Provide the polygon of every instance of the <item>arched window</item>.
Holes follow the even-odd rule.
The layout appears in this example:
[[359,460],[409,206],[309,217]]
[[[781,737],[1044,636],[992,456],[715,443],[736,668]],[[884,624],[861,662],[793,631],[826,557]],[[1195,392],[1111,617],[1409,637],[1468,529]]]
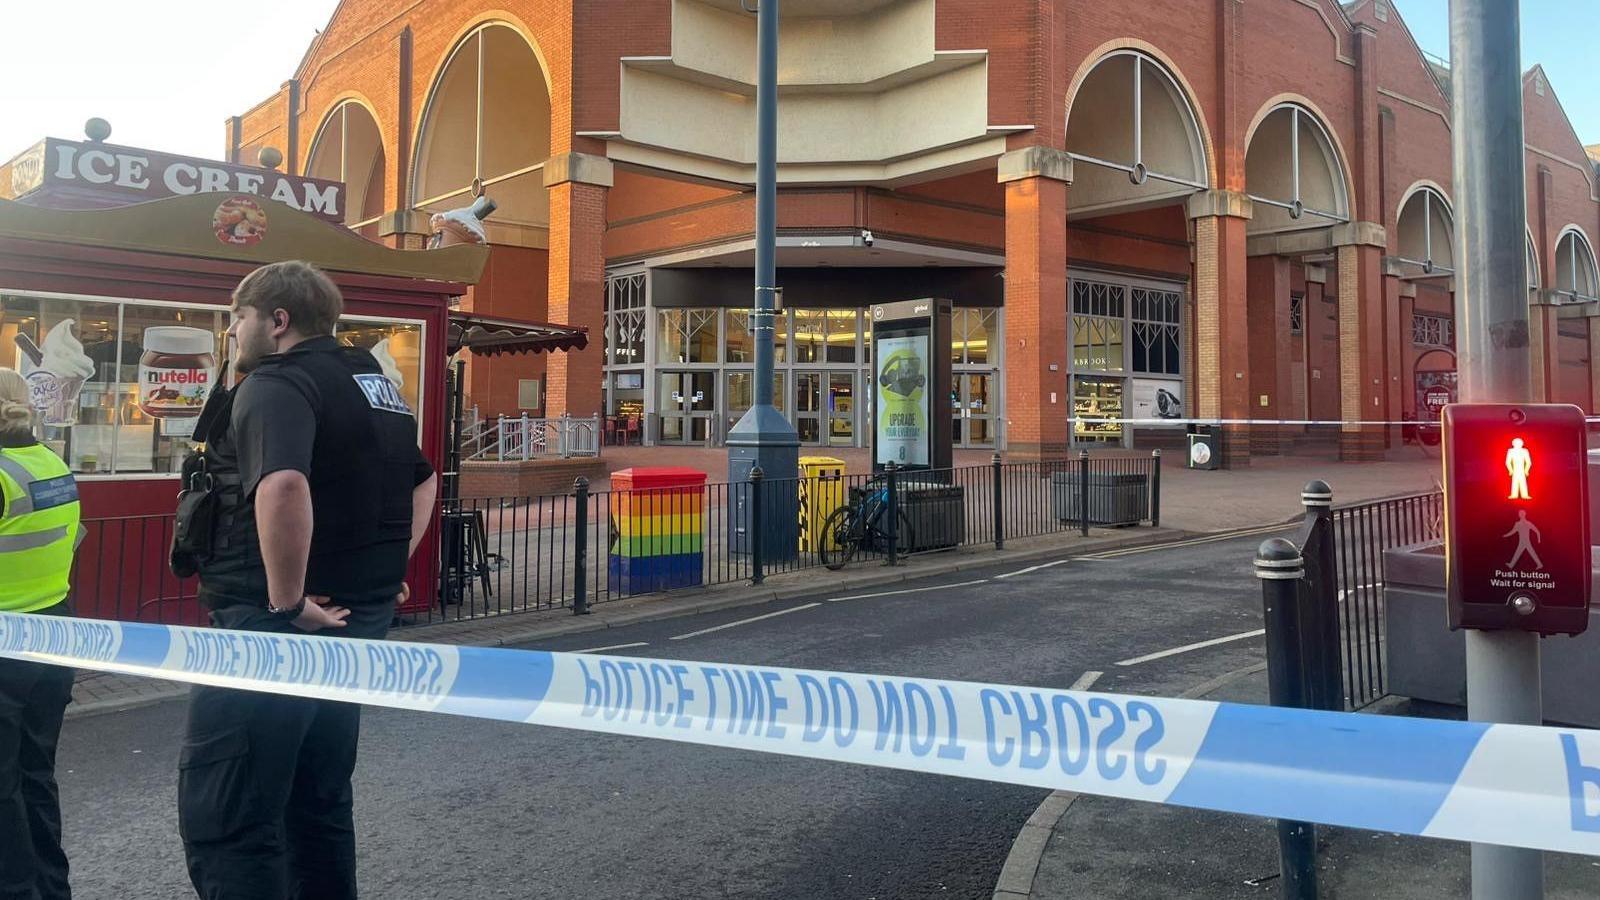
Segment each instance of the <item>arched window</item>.
[[543,183],[543,166],[550,153],[550,94],[536,53],[520,33],[507,25],[490,23],[472,32],[456,46],[437,77],[423,114],[418,146],[413,207],[428,213],[469,205],[476,196],[486,194],[499,206],[489,223],[543,228],[548,226],[548,195]]
[[1248,192],[1256,207],[1248,230],[1259,233],[1321,227],[1349,221],[1349,203],[1346,185],[1337,153],[1327,130],[1312,112],[1294,103],[1284,103],[1271,110],[1252,135],[1246,156],[1246,177]]
[[1417,270],[1424,276],[1454,275],[1453,217],[1447,200],[1435,189],[1424,186],[1413,191],[1403,204],[1397,223],[1398,262]]
[[1600,278],[1596,272],[1596,263],[1593,249],[1583,232],[1574,226],[1569,226],[1561,235],[1557,243],[1555,281],[1554,288],[1565,302],[1583,302],[1600,300]]
[[370,111],[357,101],[345,101],[337,106],[325,119],[314,140],[305,171],[308,176],[344,182],[346,186],[345,205],[345,224],[369,237],[376,237],[377,222],[384,211],[386,176],[385,155],[380,130]]
[[1118,50],[1099,60],[1082,82],[1071,101],[1065,144],[1076,165],[1069,200],[1074,213],[1187,196],[1208,186],[1208,167],[1203,140],[1195,112],[1178,82],[1158,60],[1136,50]]

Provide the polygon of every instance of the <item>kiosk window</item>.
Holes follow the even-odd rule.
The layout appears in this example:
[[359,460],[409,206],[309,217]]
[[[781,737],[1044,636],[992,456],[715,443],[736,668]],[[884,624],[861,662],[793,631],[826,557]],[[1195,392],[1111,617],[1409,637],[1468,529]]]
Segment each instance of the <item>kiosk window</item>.
[[[221,306],[83,297],[43,297],[17,293],[0,295],[0,365],[16,368],[29,379],[38,437],[80,475],[175,475],[190,448],[198,414],[215,383],[226,352],[227,311]],[[370,348],[413,409],[420,409],[422,325],[349,319],[341,322],[336,335],[345,343]]]

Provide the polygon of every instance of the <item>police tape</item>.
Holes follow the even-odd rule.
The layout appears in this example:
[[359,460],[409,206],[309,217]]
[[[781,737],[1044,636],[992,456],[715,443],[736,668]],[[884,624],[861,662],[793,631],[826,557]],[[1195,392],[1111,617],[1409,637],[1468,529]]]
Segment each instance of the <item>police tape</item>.
[[0,613],[0,656],[217,686],[773,753],[1372,830],[1600,856],[1600,732],[1285,709],[1252,705],[786,668],[233,631]]

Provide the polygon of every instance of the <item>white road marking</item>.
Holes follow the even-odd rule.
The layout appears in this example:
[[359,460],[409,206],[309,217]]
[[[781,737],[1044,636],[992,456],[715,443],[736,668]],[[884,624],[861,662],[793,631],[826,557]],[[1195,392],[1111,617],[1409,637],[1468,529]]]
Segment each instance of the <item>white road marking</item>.
[[997,579],[1004,579],[1027,574],[1060,565],[1073,561],[1072,558],[1058,560],[1029,567],[1019,570],[994,576]]
[[687,639],[788,614],[819,606],[819,602],[814,602],[763,615],[735,621],[721,625],[671,637],[674,641]]
[[1121,661],[1115,662],[1117,666],[1130,666],[1222,644],[1264,635],[1265,629],[1255,630],[1186,645]]
[[622,644],[590,648],[574,651],[572,652],[581,653],[596,653],[606,651],[627,649],[648,646],[648,642],[635,642]]
[[830,598],[826,598],[826,602],[834,602],[890,596],[977,585],[987,583],[989,579],[979,579],[977,580],[947,584],[932,585],[928,586]]
[[1087,691],[1104,673],[1100,671],[1091,670],[1084,673],[1067,689],[1071,691]]

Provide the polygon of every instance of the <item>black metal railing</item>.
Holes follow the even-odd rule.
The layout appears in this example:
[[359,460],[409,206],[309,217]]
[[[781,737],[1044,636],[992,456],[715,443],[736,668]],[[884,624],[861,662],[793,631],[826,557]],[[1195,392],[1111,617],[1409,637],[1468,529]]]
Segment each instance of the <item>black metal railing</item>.
[[569,494],[535,497],[492,497],[455,501],[444,510],[439,599],[424,618],[451,620],[563,607],[584,611],[594,604],[649,593],[745,581],[758,583],[772,576],[821,566],[828,516],[874,492],[891,491],[893,508],[906,512],[907,529],[894,529],[890,541],[860,548],[849,565],[894,565],[906,557],[975,545],[1003,547],[1006,541],[1114,526],[1160,524],[1160,455],[1081,456],[1061,462],[992,464],[933,470],[902,470],[871,475],[818,474],[782,479],[762,477],[743,482],[712,482],[686,489],[596,490],[584,482]]
[[1443,493],[1433,491],[1333,509],[1331,533],[1334,552],[1332,598],[1339,615],[1341,669],[1347,702],[1351,708],[1362,708],[1386,694],[1383,553],[1389,549],[1441,538],[1443,534]]
[[[582,478],[570,493],[541,496],[511,496],[441,501],[436,514],[439,526],[410,566],[411,601],[400,608],[403,622],[448,621],[560,608],[583,612],[598,603],[649,593],[739,582],[760,582],[769,577],[823,566],[828,518],[839,508],[889,493],[889,507],[904,526],[857,550],[849,567],[895,565],[908,557],[973,546],[1003,547],[1012,540],[1160,522],[1160,456],[1081,456],[1060,462],[991,464],[934,470],[899,470],[870,475],[823,474],[643,490],[594,489]],[[204,623],[194,578],[175,578],[166,563],[174,519],[172,514],[88,520],[74,578],[76,606],[83,616],[179,624]]]

